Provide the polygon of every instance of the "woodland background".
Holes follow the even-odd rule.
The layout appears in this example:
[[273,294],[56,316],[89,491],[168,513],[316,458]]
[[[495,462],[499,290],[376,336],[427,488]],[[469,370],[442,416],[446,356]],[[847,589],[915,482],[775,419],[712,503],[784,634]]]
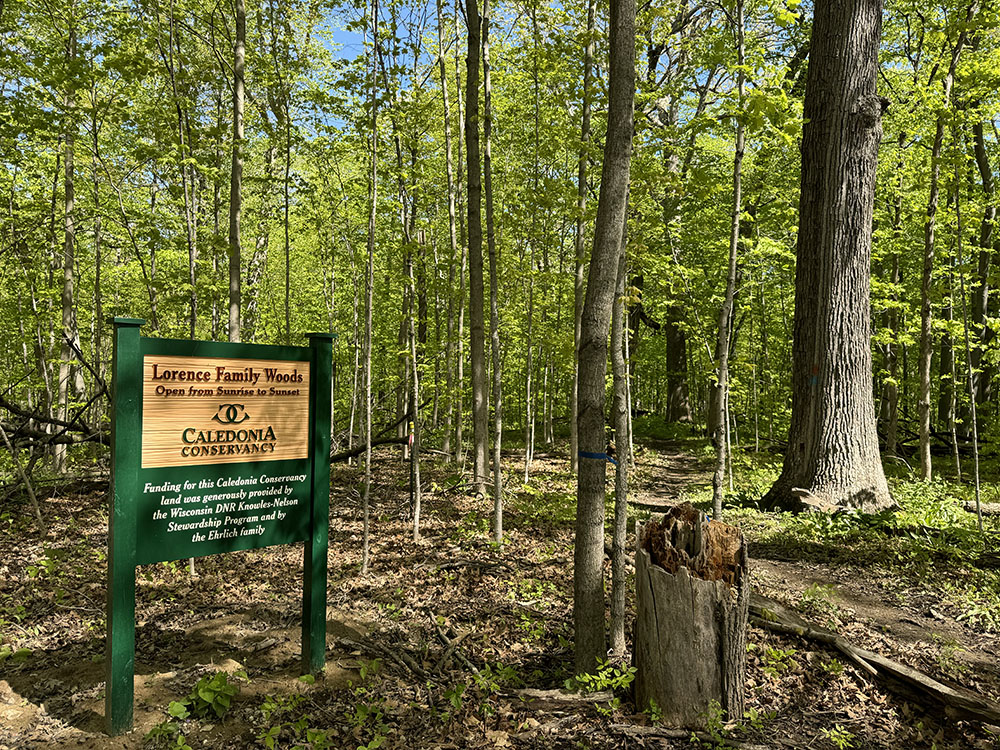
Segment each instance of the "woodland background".
[[[20,441],[102,441],[109,407],[101,394],[110,356],[109,316],[145,317],[147,335],[226,339],[229,328],[235,10],[225,3],[6,2],[0,8],[0,189],[5,205],[0,227],[3,382],[4,403],[73,425],[66,431],[50,421],[16,431]],[[297,1],[252,3],[246,7],[245,103],[240,247],[241,335],[244,342],[299,342],[308,330],[335,331],[334,441],[347,448],[362,436],[359,364],[363,348],[365,267],[375,159],[372,388],[375,428],[404,413],[411,374],[408,326],[413,319],[424,445],[458,455],[469,444],[469,410],[466,185],[463,133],[466,28],[462,9],[393,1],[375,6],[375,44],[371,8]],[[801,112],[811,8],[781,2],[745,4],[746,90],[740,107],[732,9],[715,3],[673,2],[639,7],[635,150],[628,208],[629,344],[632,406],[639,411],[702,423],[714,368],[712,340],[725,284],[735,124],[739,119],[747,131],[737,292],[730,336],[729,424],[732,444],[780,447],[787,431]],[[995,295],[997,124],[1000,72],[996,7],[891,1],[885,10],[879,90],[887,100],[875,209],[872,292],[875,383],[885,454],[908,456],[914,444],[925,229],[932,189],[940,193],[929,288],[935,446],[942,452],[969,436],[963,328],[969,329],[983,442],[995,441]],[[491,10],[492,170],[505,445],[551,441],[569,429],[573,387],[575,282],[589,251],[605,122],[606,12],[597,12],[590,32],[586,5],[503,3]],[[939,185],[931,185],[937,122],[943,122]],[[592,42],[591,87],[584,93],[585,48]],[[593,115],[588,138],[580,128],[585,95]],[[71,457],[89,461],[93,450],[74,444]],[[954,56],[954,84],[944,86]]]

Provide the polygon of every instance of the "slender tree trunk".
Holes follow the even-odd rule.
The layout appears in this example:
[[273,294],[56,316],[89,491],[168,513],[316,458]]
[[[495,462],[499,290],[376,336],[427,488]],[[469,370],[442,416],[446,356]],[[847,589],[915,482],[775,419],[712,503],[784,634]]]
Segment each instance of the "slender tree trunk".
[[485,487],[488,471],[488,406],[487,369],[485,355],[484,297],[481,211],[482,187],[479,135],[479,84],[480,30],[481,22],[477,0],[466,0],[468,35],[465,127],[466,131],[467,152],[469,263],[470,319],[473,406],[474,480],[477,495],[485,496]]
[[453,415],[455,356],[455,314],[454,286],[456,266],[460,264],[456,219],[456,195],[452,149],[451,121],[449,103],[449,86],[444,55],[445,51],[444,30],[443,0],[436,0],[438,30],[438,61],[443,104],[448,203],[450,254],[449,260],[447,298],[448,302],[446,356],[445,370],[446,374],[445,403],[445,423],[442,442],[442,450],[450,459],[451,437],[453,426]]
[[[532,378],[533,374],[534,293],[535,247],[538,240],[537,228],[538,204],[532,207],[531,233],[529,240],[529,266],[527,274],[527,322],[525,384],[525,454],[523,478],[525,485],[528,481],[530,469],[533,458],[535,414],[533,408]],[[539,39],[536,8],[534,4],[530,9],[533,45],[532,66],[534,121],[532,190],[534,195],[538,196],[539,162],[540,94],[538,63]]]
[[[62,308],[59,376],[58,389],[59,418],[66,422],[68,415],[73,365],[73,346],[78,338],[76,327],[74,286],[75,280],[75,251],[76,247],[74,154],[76,137],[76,125],[74,112],[76,103],[72,89],[73,84],[68,81],[67,86],[64,131],[64,235],[62,265],[63,279],[61,301]],[[66,469],[67,444],[56,444],[54,448],[54,464],[57,473],[64,473]],[[71,25],[66,51],[66,59],[69,67],[76,63],[76,27]]]
[[625,630],[626,608],[626,555],[627,509],[629,482],[628,469],[631,457],[628,439],[627,373],[623,349],[624,343],[624,318],[626,263],[626,247],[625,234],[627,230],[623,227],[622,246],[618,263],[618,274],[612,319],[611,340],[611,353],[614,399],[612,407],[617,457],[615,477],[614,525],[611,557],[612,581],[610,639],[610,650],[613,655],[621,657],[625,654],[626,647]]
[[365,450],[365,475],[362,501],[363,507],[363,527],[362,574],[366,575],[369,569],[370,547],[370,505],[372,438],[372,388],[371,377],[375,236],[375,229],[378,193],[377,188],[377,109],[378,101],[376,96],[378,31],[378,0],[372,0],[371,15],[372,48],[371,52],[369,106],[371,114],[369,182],[369,207],[367,245],[366,296],[364,343]]
[[586,253],[586,212],[588,192],[588,165],[591,122],[591,103],[592,73],[594,53],[595,0],[587,0],[587,24],[584,48],[581,129],[581,142],[578,159],[574,281],[574,354],[573,391],[571,397],[570,442],[570,455],[571,471],[577,473],[579,464],[578,422],[579,418],[579,370],[578,366],[581,335],[581,325],[584,297],[584,272]]
[[284,344],[291,345],[291,329],[290,320],[291,316],[290,295],[291,285],[290,281],[291,269],[289,216],[290,208],[290,171],[291,149],[291,124],[287,88],[283,86],[284,99],[283,103],[284,109],[283,117],[285,129],[283,196],[284,272],[284,297],[285,331]]
[[490,328],[492,363],[492,382],[494,413],[493,458],[493,495],[494,503],[493,526],[494,540],[500,545],[503,541],[503,513],[501,455],[502,433],[502,381],[498,307],[498,262],[494,221],[494,199],[492,185],[491,135],[493,119],[489,41],[490,7],[489,0],[483,0],[482,29],[482,50],[484,89],[484,179],[490,290]]
[[608,121],[594,239],[582,316],[581,335],[578,358],[579,376],[579,443],[581,458],[578,475],[576,531],[574,550],[574,592],[575,664],[577,673],[589,673],[606,653],[604,616],[605,604],[603,580],[605,482],[606,477],[605,384],[607,345],[630,175],[633,126],[633,99],[635,88],[635,0],[611,0],[609,31],[610,35]]
[[242,184],[243,162],[245,52],[246,28],[246,13],[245,0],[234,0],[236,19],[233,73],[233,132],[229,222],[229,341],[236,342],[241,341],[241,236]]
[[897,141],[898,157],[896,162],[898,173],[897,193],[893,221],[893,234],[896,246],[893,251],[890,277],[893,304],[888,311],[887,321],[892,337],[886,348],[886,358],[889,377],[885,387],[884,396],[886,423],[886,454],[895,456],[897,451],[899,411],[899,385],[898,381],[899,361],[899,341],[901,326],[899,310],[900,258],[902,243],[903,176],[903,150],[906,138],[905,132],[900,131]]
[[986,323],[989,313],[989,301],[990,289],[989,276],[996,244],[996,196],[994,174],[986,146],[983,123],[978,122],[972,125],[974,156],[981,182],[984,208],[978,238],[978,273],[972,288],[972,320],[978,345],[971,349],[971,357],[976,405],[981,406],[989,402],[991,394],[991,380],[996,367],[984,361],[983,351],[994,335],[992,329]]
[[461,66],[459,46],[459,0],[455,1],[455,70],[457,117],[459,132],[457,142],[457,169],[456,196],[458,223],[460,235],[459,247],[461,256],[459,282],[458,319],[457,332],[456,403],[456,415],[455,424],[456,436],[455,455],[456,461],[464,464],[464,385],[465,341],[464,326],[465,318],[467,243],[466,225],[461,219],[463,212],[462,200],[463,192],[462,185],[463,145],[465,141],[465,117],[462,100]]
[[[94,196],[94,221],[93,238],[95,259],[94,302],[95,321],[93,342],[94,346],[94,365],[97,380],[102,382],[104,373],[103,348],[103,330],[105,325],[103,307],[102,270],[103,256],[102,236],[103,222],[103,210],[101,201],[100,182],[98,175],[98,163],[100,155],[99,136],[99,121],[95,110],[92,115],[92,129],[93,147],[91,167]],[[103,403],[97,407],[95,423],[98,423],[103,412]]]
[[419,314],[415,299],[416,283],[414,275],[412,253],[408,253],[406,265],[408,283],[411,289],[409,311],[409,347],[412,383],[410,413],[412,442],[410,455],[412,478],[412,537],[414,542],[419,541],[422,498],[420,467],[420,434],[421,428],[419,411],[420,401],[420,389],[419,366],[417,351],[418,336],[416,318]]
[[[723,302],[719,312],[715,359],[717,364],[716,379],[711,398],[712,412],[709,424],[716,455],[716,461],[713,477],[713,517],[721,522],[724,492],[723,483],[729,439],[728,411],[729,363],[730,340],[737,271],[737,266],[742,208],[742,164],[745,146],[745,131],[742,116],[737,116],[732,184],[733,188],[733,203],[731,215],[728,268]],[[745,81],[744,64],[744,8],[742,0],[736,0],[735,30],[737,53],[737,83],[738,111],[742,113]]]
[[871,233],[876,165],[884,101],[875,93],[882,10],[881,0],[833,0],[816,6],[805,98],[792,364],[792,412],[788,444],[781,475],[761,502],[763,507],[801,508],[803,500],[829,505],[862,507],[870,512],[892,504],[879,455],[872,384],[870,333],[870,277]]
[[[923,481],[930,481],[932,474],[930,443],[931,435],[931,368],[933,349],[931,326],[932,320],[931,283],[934,264],[936,220],[939,197],[940,174],[946,112],[942,111],[938,114],[931,154],[930,191],[924,229],[923,269],[921,287],[921,326],[918,362],[918,411],[920,471]],[[965,24],[951,52],[951,60],[943,82],[943,107],[947,110],[951,105],[951,94],[956,68],[966,40],[968,25],[977,10],[977,2],[973,2],[969,8]]]
[[[983,533],[978,437],[977,407],[970,333],[968,309],[966,302],[966,287],[964,271],[963,242],[963,225],[961,209],[961,191],[959,190],[956,197],[957,250],[963,322],[965,353],[966,357],[968,394],[970,402],[970,416],[972,439],[975,501],[979,531]],[[955,181],[958,186],[960,168],[957,163]]]

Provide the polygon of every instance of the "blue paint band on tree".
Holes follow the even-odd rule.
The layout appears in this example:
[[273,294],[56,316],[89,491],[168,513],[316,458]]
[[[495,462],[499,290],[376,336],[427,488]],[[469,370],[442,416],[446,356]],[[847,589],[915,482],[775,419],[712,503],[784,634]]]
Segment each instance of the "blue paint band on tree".
[[609,455],[605,453],[599,453],[579,451],[577,456],[584,458],[599,460],[603,460],[611,463],[617,467],[617,461]]

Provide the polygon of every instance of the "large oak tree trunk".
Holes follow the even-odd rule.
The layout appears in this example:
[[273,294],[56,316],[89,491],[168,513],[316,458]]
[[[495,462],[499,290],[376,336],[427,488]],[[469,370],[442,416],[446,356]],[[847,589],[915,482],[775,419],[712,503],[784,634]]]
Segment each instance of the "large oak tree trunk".
[[892,504],[879,454],[872,386],[872,361],[870,345],[870,276],[872,216],[877,153],[881,135],[881,116],[884,103],[876,93],[877,56],[881,30],[881,0],[838,0],[816,6],[805,100],[792,371],[792,413],[788,445],[780,477],[762,501],[763,506],[799,509],[805,496],[827,504],[878,509]]

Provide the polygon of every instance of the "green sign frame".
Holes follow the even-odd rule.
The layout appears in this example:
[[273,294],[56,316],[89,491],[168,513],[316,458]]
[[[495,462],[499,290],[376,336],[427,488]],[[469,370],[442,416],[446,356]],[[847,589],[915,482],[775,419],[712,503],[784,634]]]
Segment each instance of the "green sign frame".
[[[136,565],[304,541],[302,635],[303,672],[316,673],[325,665],[328,526],[330,486],[330,430],[333,333],[308,334],[310,346],[300,347],[150,338],[139,335],[144,319],[114,318],[111,431],[112,462],[109,525],[105,716],[108,733],[113,736],[129,731],[133,725]],[[143,436],[143,358],[149,355],[260,360],[297,363],[309,370],[308,415],[308,445],[305,458],[205,464],[144,468],[142,464]],[[155,522],[169,517],[167,504],[181,502],[181,494],[167,499],[158,489],[183,487],[195,493],[182,501],[206,519],[223,512],[225,506],[212,507],[213,495],[199,496],[196,489],[216,486],[264,486],[258,493],[273,499],[260,503],[267,509],[280,504],[283,510],[259,516],[268,520],[257,525],[258,516],[226,518],[226,523],[254,521],[253,534],[171,536],[164,525]]]

